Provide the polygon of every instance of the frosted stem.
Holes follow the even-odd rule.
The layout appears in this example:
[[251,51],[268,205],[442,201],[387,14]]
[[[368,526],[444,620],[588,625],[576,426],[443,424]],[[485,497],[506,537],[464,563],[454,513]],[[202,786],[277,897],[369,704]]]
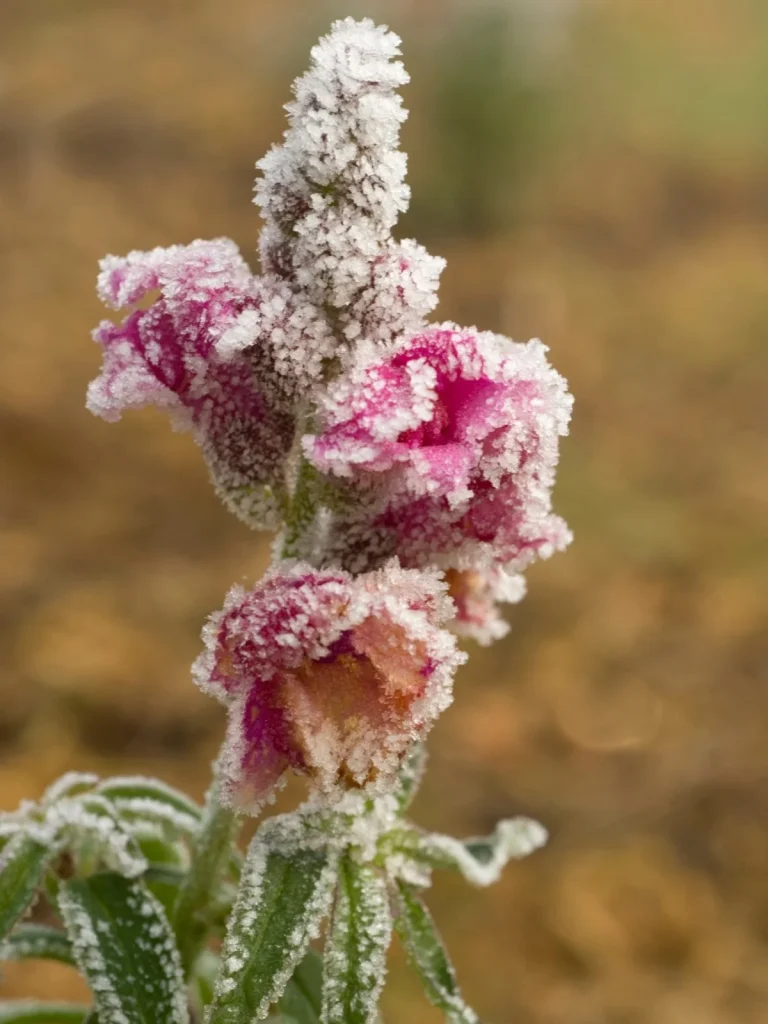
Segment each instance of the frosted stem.
[[232,849],[241,823],[236,813],[220,802],[218,772],[216,768],[213,782],[208,793],[201,828],[193,849],[190,870],[177,898],[174,916],[174,925],[184,971],[187,977],[202,948],[209,928],[211,916],[217,904],[219,889],[229,865]]

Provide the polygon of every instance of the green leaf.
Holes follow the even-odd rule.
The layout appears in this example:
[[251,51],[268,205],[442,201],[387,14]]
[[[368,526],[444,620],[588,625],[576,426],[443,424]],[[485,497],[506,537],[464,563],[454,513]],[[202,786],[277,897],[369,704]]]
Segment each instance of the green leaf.
[[42,882],[47,864],[51,856],[50,844],[44,844],[24,833],[19,833],[12,838],[0,853],[0,938],[4,937],[29,908]]
[[136,877],[146,869],[147,864],[134,838],[118,818],[112,805],[98,793],[88,792],[73,798],[61,799],[50,807],[46,815],[46,823],[61,844],[65,845],[74,858],[78,874],[90,874],[102,868],[115,871],[130,877]]
[[305,954],[327,911],[336,877],[336,863],[323,851],[300,849],[271,851],[257,835],[252,842],[243,870],[239,889],[222,952],[222,969],[218,980],[209,1024],[240,1024],[265,1017],[271,1004],[280,998],[296,966]]
[[76,1004],[62,1003],[48,1003],[31,1000],[0,1002],[0,1024],[83,1024],[89,1011],[89,1007]]
[[326,1024],[368,1024],[375,1019],[378,1001],[386,971],[386,957],[391,938],[392,926],[387,883],[384,875],[368,864],[358,864],[348,855],[342,859],[339,872],[339,883],[331,928],[324,951],[323,1004],[322,1021]]
[[122,800],[147,799],[162,802],[184,814],[190,815],[198,820],[202,818],[203,810],[198,804],[185,794],[160,780],[138,776],[126,776],[106,779],[98,787],[98,791],[115,803]]
[[321,1011],[323,960],[316,951],[310,949],[296,968],[279,1002],[278,1007],[284,1019],[289,1018],[297,1024],[319,1024]]
[[197,804],[181,792],[156,779],[126,776],[107,779],[98,786],[98,792],[112,803],[120,816],[129,820],[142,819],[158,822],[182,834],[195,834],[199,829],[203,811]]
[[444,1012],[451,1024],[478,1024],[477,1015],[464,1002],[458,988],[454,970],[427,908],[409,885],[399,881],[396,885],[398,912],[395,923],[396,928],[410,959],[420,976],[427,995],[431,1002]]
[[170,921],[180,889],[186,877],[186,873],[178,867],[167,865],[153,865],[143,874],[142,879],[148,889],[160,902]]
[[232,850],[240,823],[236,814],[220,802],[218,782],[214,781],[206,799],[206,807],[192,854],[192,861],[186,878],[179,892],[172,919],[179,946],[184,972],[188,974],[204,944],[213,916],[216,912],[220,889],[232,861]]
[[215,984],[220,967],[220,961],[218,956],[210,950],[203,950],[195,962],[191,977],[192,987],[198,1010],[202,1017],[202,1011],[213,1001]]
[[90,791],[98,782],[98,776],[92,773],[72,771],[65,773],[51,784],[45,791],[41,801],[44,806],[50,806],[65,798],[70,798]]
[[38,959],[54,960],[67,964],[74,964],[74,960],[71,943],[64,932],[48,926],[33,924],[20,924],[0,945],[0,959],[7,960]]
[[431,868],[448,868],[460,871],[469,882],[478,886],[487,886],[496,882],[509,860],[524,858],[546,843],[547,834],[542,825],[531,819],[519,817],[500,821],[491,836],[463,840],[437,833],[426,833],[412,827],[393,830],[383,835],[378,845],[381,857],[385,858],[393,853],[401,853],[414,865]]
[[422,742],[416,742],[411,748],[402,764],[398,774],[397,784],[394,793],[400,813],[403,814],[409,807],[419,787],[425,771],[427,758],[426,745]]
[[185,992],[179,957],[170,926],[160,904],[141,883],[112,873],[102,873],[83,879],[74,879],[62,884],[59,896],[59,908],[71,939],[77,964],[91,986],[100,1024],[186,1024],[188,1016]]

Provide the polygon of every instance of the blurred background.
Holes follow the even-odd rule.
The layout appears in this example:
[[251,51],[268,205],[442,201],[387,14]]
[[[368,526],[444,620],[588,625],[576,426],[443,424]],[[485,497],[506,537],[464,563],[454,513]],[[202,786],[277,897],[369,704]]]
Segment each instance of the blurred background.
[[[765,394],[768,377],[768,6],[765,0],[176,0],[0,0],[0,503],[0,806],[10,809],[68,768],[155,773],[200,795],[223,730],[220,709],[188,680],[202,622],[234,580],[254,581],[268,561],[267,539],[249,532],[216,502],[195,444],[148,410],[110,427],[85,413],[83,390],[100,365],[89,331],[101,315],[93,292],[96,261],[103,254],[230,234],[254,262],[259,220],[249,201],[255,160],[281,135],[290,81],[306,67],[309,47],[334,16],[370,14],[399,32],[413,83],[406,92],[413,208],[400,228],[448,259],[438,315],[525,338],[540,335],[577,396],[573,431],[563,446],[556,504],[576,532],[572,549],[529,572],[529,597],[511,612],[512,633],[491,650],[476,649],[458,681],[456,703],[434,731],[431,767],[415,813],[423,824],[461,835],[487,832],[499,816],[532,813],[551,829],[551,845],[486,892],[441,875],[428,897],[450,945],[469,1002],[495,1024],[758,1024],[768,1020],[768,558]],[[384,1003],[389,1024],[439,1021],[398,953]],[[6,971],[0,994],[82,994],[65,967],[35,965]]]

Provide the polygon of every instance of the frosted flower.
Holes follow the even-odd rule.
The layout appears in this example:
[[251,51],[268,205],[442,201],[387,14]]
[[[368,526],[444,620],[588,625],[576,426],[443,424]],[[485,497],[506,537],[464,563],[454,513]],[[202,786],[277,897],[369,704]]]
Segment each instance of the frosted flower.
[[115,309],[135,307],[119,325],[104,320],[94,332],[104,351],[101,375],[89,386],[87,404],[91,411],[109,421],[118,420],[124,410],[153,404],[170,412],[176,428],[191,430],[203,451],[218,493],[232,510],[255,526],[275,522],[275,491],[282,487],[283,464],[293,439],[294,421],[271,382],[271,353],[266,345],[249,350],[249,357],[222,359],[215,345],[246,311],[256,309],[260,301],[258,285],[233,242],[225,238],[128,254],[125,258],[109,256],[102,261],[98,284],[99,298]]
[[213,616],[203,632],[206,649],[193,668],[199,685],[229,706],[228,746],[223,769],[231,801],[249,809],[262,802],[288,768],[311,778],[318,790],[327,794],[371,784],[387,785],[412,742],[421,737],[451,699],[452,675],[464,658],[451,635],[439,627],[454,611],[438,573],[403,570],[395,562],[376,572],[354,578],[342,571],[318,571],[304,563],[278,564],[254,590],[232,589],[221,612]]
[[446,568],[486,568],[501,564],[518,571],[538,554],[544,556],[566,545],[570,537],[563,521],[551,513],[551,490],[554,483],[559,437],[567,432],[571,403],[564,380],[547,364],[545,347],[537,340],[518,345],[501,336],[443,324],[400,343],[394,351],[384,355],[362,345],[353,367],[330,385],[321,405],[321,429],[317,435],[304,438],[305,453],[318,469],[348,481],[354,495],[328,544],[332,556],[352,568],[376,563],[396,551],[405,566],[436,564]]
[[518,573],[508,571],[501,567],[494,567],[485,570],[469,569],[460,570],[448,569],[445,575],[449,588],[449,593],[456,607],[456,614],[450,626],[459,636],[471,638],[484,646],[507,635],[510,626],[502,616],[498,607],[499,603],[517,603],[524,597],[526,589],[524,577]]
[[415,313],[434,309],[436,281],[441,265],[414,243],[405,243],[401,254],[390,238],[398,216],[407,209],[410,193],[405,181],[406,155],[398,150],[400,126],[407,116],[396,90],[410,80],[398,57],[400,41],[395,34],[367,19],[357,22],[349,18],[333,24],[331,32],[312,49],[310,70],[294,83],[294,101],[287,106],[290,124],[281,146],[274,147],[258,164],[263,176],[257,181],[255,200],[267,222],[260,241],[264,271],[286,278],[318,306],[340,312],[342,334],[356,338],[355,317],[368,320],[378,335],[382,324],[402,318],[409,303]]
[[446,263],[442,258],[432,256],[413,239],[400,242],[391,242],[370,265],[369,281],[357,294],[348,307],[338,313],[338,324],[345,338],[350,342],[366,339],[379,344],[389,344],[402,335],[415,333],[424,327],[426,318],[436,308],[439,277]]
[[338,343],[325,315],[300,292],[294,291],[284,280],[274,277],[258,279],[259,301],[240,312],[222,334],[216,344],[217,354],[228,361],[244,357],[258,361],[260,352],[268,349],[273,370],[284,393],[298,399],[306,395],[313,384],[321,378],[327,361],[334,356]]

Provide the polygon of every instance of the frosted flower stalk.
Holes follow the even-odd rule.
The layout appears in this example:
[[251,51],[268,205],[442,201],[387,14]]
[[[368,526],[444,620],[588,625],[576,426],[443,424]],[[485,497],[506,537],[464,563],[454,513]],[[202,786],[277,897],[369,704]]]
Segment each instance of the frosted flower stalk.
[[[249,596],[236,590],[206,632],[207,651],[194,672],[201,686],[225,700],[230,711],[227,793],[243,807],[250,793],[255,808],[289,765],[310,777],[329,795],[342,778],[355,787],[389,775],[410,739],[422,735],[434,712],[404,726],[373,699],[361,714],[359,650],[319,668],[317,650],[350,640],[352,626],[343,624],[384,571],[391,605],[406,608],[419,571],[428,590],[442,571],[455,605],[444,599],[430,629],[453,618],[454,631],[487,644],[506,632],[497,602],[519,600],[525,590],[521,573],[532,560],[564,548],[571,535],[550,506],[560,437],[567,431],[571,402],[564,380],[549,365],[542,342],[517,343],[498,335],[448,323],[428,325],[441,265],[413,241],[396,241],[391,232],[409,197],[398,131],[405,115],[397,89],[409,79],[399,60],[399,39],[386,29],[347,19],[313,48],[311,69],[295,83],[286,138],[261,161],[255,196],[264,216],[261,277],[252,273],[232,242],[222,239],[104,260],[98,290],[106,304],[130,311],[120,325],[102,322],[95,335],[104,348],[104,369],[89,391],[89,408],[108,419],[149,402],[167,409],[176,425],[192,429],[206,456],[217,489],[228,506],[253,526],[284,527],[282,552],[307,564],[275,563],[267,580]],[[307,603],[300,614],[316,620],[308,648],[300,632],[306,624],[284,609],[288,594]],[[450,698],[449,680],[444,679],[432,707],[441,710]],[[330,608],[335,637],[320,620]],[[452,654],[443,659],[446,676],[458,662]],[[395,615],[388,626],[394,646],[398,632]],[[387,684],[365,684],[381,696]]]
[[[406,114],[397,90],[407,82],[396,35],[370,22],[345,19],[312,49],[310,70],[295,83],[285,139],[260,162],[255,201],[262,211],[261,274],[252,271],[230,239],[216,239],[105,258],[98,280],[98,296],[123,318],[103,321],[94,333],[104,352],[101,372],[88,388],[88,409],[111,422],[128,410],[154,404],[197,440],[224,504],[250,526],[276,530],[273,565],[249,591],[236,585],[206,625],[193,677],[227,709],[227,733],[204,810],[156,780],[68,774],[41,801],[0,817],[0,940],[0,958],[43,955],[75,962],[89,982],[99,1020],[115,1024],[233,1024],[274,1012],[300,1019],[310,989],[324,1024],[374,1024],[393,927],[408,951],[430,998],[452,1022],[478,1020],[462,999],[448,957],[419,894],[435,868],[455,869],[476,885],[492,884],[508,861],[531,853],[546,840],[542,826],[521,817],[502,822],[491,837],[463,841],[418,830],[405,816],[421,776],[428,730],[451,702],[455,672],[464,660],[456,635],[490,644],[508,631],[499,605],[522,600],[526,566],[567,546],[570,531],[551,506],[560,439],[567,431],[572,399],[538,339],[524,343],[450,323],[429,324],[443,261],[391,233],[410,200],[398,132]],[[263,822],[242,865],[232,849],[240,813],[258,813],[290,771],[307,781],[310,800],[295,811]],[[56,904],[67,931],[18,925],[42,887]],[[316,971],[309,946],[330,914],[322,972]]]

